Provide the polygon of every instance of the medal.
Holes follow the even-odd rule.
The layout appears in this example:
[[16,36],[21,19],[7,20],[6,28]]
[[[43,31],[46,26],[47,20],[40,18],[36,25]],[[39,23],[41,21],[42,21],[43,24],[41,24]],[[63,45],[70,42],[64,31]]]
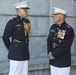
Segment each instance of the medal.
[[66,31],[67,30],[59,30],[57,36],[57,38],[65,39],[64,38]]

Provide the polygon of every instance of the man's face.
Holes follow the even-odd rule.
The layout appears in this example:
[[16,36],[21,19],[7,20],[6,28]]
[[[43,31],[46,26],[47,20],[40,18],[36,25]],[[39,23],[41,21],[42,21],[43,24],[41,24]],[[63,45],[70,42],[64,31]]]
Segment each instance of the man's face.
[[28,9],[20,8],[19,10],[20,14],[24,17],[28,16]]
[[23,10],[25,17],[28,16],[28,9],[23,9]]
[[56,23],[60,22],[61,18],[61,15],[60,17],[61,14],[55,14],[54,17],[54,22]]

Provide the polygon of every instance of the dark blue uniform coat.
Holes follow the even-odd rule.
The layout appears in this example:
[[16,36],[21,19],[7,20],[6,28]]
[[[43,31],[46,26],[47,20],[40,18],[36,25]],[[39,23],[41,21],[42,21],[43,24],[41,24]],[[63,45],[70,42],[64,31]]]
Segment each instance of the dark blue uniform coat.
[[52,52],[52,55],[56,58],[54,60],[50,60],[50,65],[52,65],[58,67],[66,67],[71,66],[71,46],[73,41],[74,35],[74,31],[72,27],[70,26],[65,22],[60,25],[54,24],[51,26],[49,35],[47,41],[47,49],[48,53],[51,52]]
[[[9,51],[8,56],[9,59],[14,60],[19,60],[20,61],[25,60],[29,60],[29,47],[28,49],[29,43],[29,39],[28,32],[25,36],[24,30],[23,21],[26,23],[30,23],[30,21],[29,20],[25,18],[26,19],[22,18],[22,20],[18,15],[17,17],[10,20],[8,22],[6,26],[4,31],[3,38],[4,43]],[[10,42],[10,38],[11,36],[11,40]]]

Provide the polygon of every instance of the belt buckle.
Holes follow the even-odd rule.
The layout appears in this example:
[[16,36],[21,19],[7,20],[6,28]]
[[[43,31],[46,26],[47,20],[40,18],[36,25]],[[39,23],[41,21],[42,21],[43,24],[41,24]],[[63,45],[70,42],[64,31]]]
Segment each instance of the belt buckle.
[[56,48],[56,43],[53,43],[52,46],[54,48]]
[[20,41],[16,39],[15,39],[12,41],[20,43]]
[[17,40],[18,43],[21,43],[19,42],[21,41]]

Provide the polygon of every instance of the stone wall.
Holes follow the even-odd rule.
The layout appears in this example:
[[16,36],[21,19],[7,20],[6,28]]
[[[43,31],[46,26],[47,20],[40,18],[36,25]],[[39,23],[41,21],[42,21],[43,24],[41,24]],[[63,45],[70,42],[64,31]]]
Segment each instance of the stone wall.
[[[53,18],[51,14],[52,14],[53,10],[53,7],[56,6],[67,10],[68,11],[68,15],[66,20],[68,24],[69,24],[73,27],[75,31],[75,35],[76,35],[76,30],[75,30],[76,28],[75,23],[76,25],[76,0],[29,0],[29,4],[30,8],[29,13],[28,19],[29,18],[32,24],[32,28],[33,30],[31,35],[30,36],[30,46],[29,44],[30,52],[30,56],[31,58],[29,62],[29,75],[48,75],[50,74],[49,69],[49,59],[47,57],[47,45],[46,47],[48,33],[49,33],[50,26],[51,26],[53,22]],[[21,1],[26,1],[24,0],[1,0],[0,3],[0,9],[1,7],[0,12],[0,75],[8,75],[9,68],[9,64],[7,56],[8,52],[8,51],[4,45],[2,39],[3,32],[6,24],[8,20],[16,16],[16,12],[14,6],[14,4]],[[71,54],[72,52],[72,62],[71,75],[76,75],[76,49],[75,51],[76,47],[76,43],[75,36],[74,40],[72,47]]]

